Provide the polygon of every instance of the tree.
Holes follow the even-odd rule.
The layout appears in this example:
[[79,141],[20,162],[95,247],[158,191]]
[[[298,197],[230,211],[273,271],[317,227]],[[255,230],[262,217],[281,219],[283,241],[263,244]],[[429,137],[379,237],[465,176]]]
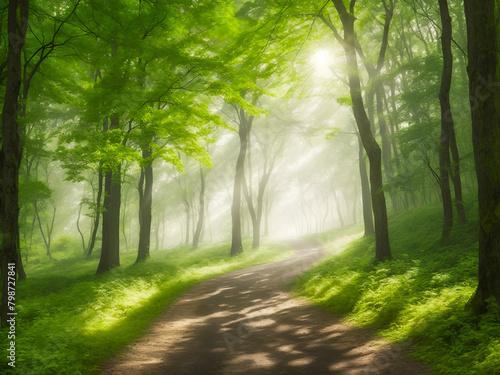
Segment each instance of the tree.
[[499,105],[500,91],[497,83],[500,78],[499,72],[498,31],[494,0],[464,0],[467,29],[467,37],[469,89],[472,123],[472,137],[478,186],[479,220],[479,254],[478,287],[470,302],[471,309],[477,314],[486,313],[488,300],[493,297],[500,308],[500,155],[499,151],[500,143],[500,109]]
[[21,64],[22,48],[24,44],[28,25],[29,7],[29,0],[9,0],[8,7],[8,48],[6,88],[2,113],[2,142],[0,154],[0,165],[2,181],[2,196],[0,204],[1,217],[0,222],[0,227],[2,235],[1,262],[2,288],[1,319],[1,326],[5,327],[7,323],[9,307],[9,296],[8,292],[9,278],[16,280],[20,244],[19,235],[19,180],[19,173],[22,156],[21,140],[19,136],[20,132],[20,126],[18,122],[18,100],[21,84]]
[[[443,208],[443,225],[441,238],[444,239],[448,237],[453,225],[452,201],[449,183],[449,174],[451,172],[454,183],[455,191],[455,196],[459,221],[463,224],[466,220],[463,203],[459,163],[459,157],[455,134],[453,116],[452,116],[450,100],[450,89],[452,80],[453,66],[453,57],[451,48],[452,38],[452,27],[447,0],[439,0],[439,4],[442,27],[441,43],[443,58],[443,65],[439,97],[441,112],[441,129],[439,159],[440,171],[440,184]],[[450,149],[452,150],[454,166],[453,169],[450,157]]]
[[199,214],[197,223],[195,231],[193,237],[193,243],[192,248],[195,249],[197,248],[199,243],[204,223],[205,205],[205,175],[201,166],[200,169],[200,181],[201,185],[199,197]]
[[152,153],[150,149],[144,148],[142,152],[144,163],[141,169],[138,187],[139,195],[139,221],[140,225],[138,251],[138,255],[136,261],[136,263],[149,257],[150,253],[151,228],[152,220],[152,209],[153,187],[153,170],[151,157]]
[[247,154],[248,140],[254,119],[254,115],[248,115],[242,107],[238,109],[239,123],[238,135],[240,142],[240,147],[235,170],[235,175],[233,189],[233,194],[231,210],[232,226],[232,234],[230,255],[233,256],[243,252],[242,236],[241,229],[241,196],[244,180],[244,171],[245,159]]
[[[114,161],[114,166],[110,169],[106,171],[104,178],[104,192],[102,224],[102,239],[101,254],[99,264],[96,273],[102,273],[120,265],[119,255],[120,245],[120,217],[121,195],[121,166],[122,160],[119,155]],[[119,115],[115,113],[111,115],[109,130],[111,132],[120,128],[119,119]],[[108,132],[107,124],[105,123],[104,132]],[[124,141],[122,141],[122,146],[125,146]]]
[[355,18],[353,13],[354,9],[354,1],[351,1],[349,12],[341,0],[332,0],[340,17],[344,32],[342,43],[345,52],[347,65],[350,67],[348,73],[349,87],[353,108],[354,115],[363,146],[367,153],[370,164],[370,175],[372,206],[374,215],[376,248],[376,259],[381,261],[392,258],[390,247],[387,214],[386,203],[383,188],[381,154],[381,150],[371,130],[371,125],[366,113],[361,92],[361,88],[356,51],[356,40],[354,28]]

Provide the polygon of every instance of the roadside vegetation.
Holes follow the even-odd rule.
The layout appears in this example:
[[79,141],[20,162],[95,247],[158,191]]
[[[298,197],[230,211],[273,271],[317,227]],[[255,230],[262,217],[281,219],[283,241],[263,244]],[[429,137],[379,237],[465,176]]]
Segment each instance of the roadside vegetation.
[[352,233],[353,227],[325,233],[315,237],[331,252],[337,253],[326,258],[316,266],[294,280],[295,295],[306,297],[314,303],[330,311],[342,314],[351,323],[374,328],[385,338],[394,342],[412,342],[411,356],[427,362],[437,374],[463,374],[492,375],[500,373],[500,320],[496,303],[492,301],[489,312],[477,318],[466,306],[477,286],[477,255],[478,251],[477,232],[478,225],[477,208],[474,203],[467,203],[469,222],[456,227],[444,243],[440,239],[441,212],[439,206],[425,207],[410,213],[405,212],[393,214],[390,224],[394,260],[382,263],[374,261],[373,255],[375,243],[373,237],[361,237],[344,246],[344,251],[332,244],[347,233]]
[[[235,270],[283,259],[292,254],[293,250],[286,246],[268,243],[253,251],[249,251],[234,257],[229,256],[229,244],[202,245],[194,251],[187,246],[157,252],[146,262],[134,264],[137,253],[130,252],[122,254],[122,266],[95,277],[95,258],[83,262],[80,255],[68,256],[69,241],[60,241],[60,251],[55,251],[51,263],[44,258],[34,259],[27,264],[28,279],[18,283],[17,292],[20,301],[17,306],[16,357],[16,368],[1,373],[5,374],[62,375],[85,375],[95,373],[103,362],[127,344],[141,336],[154,319],[158,316],[179,296],[192,286],[204,280]],[[3,347],[8,348],[6,339]]]

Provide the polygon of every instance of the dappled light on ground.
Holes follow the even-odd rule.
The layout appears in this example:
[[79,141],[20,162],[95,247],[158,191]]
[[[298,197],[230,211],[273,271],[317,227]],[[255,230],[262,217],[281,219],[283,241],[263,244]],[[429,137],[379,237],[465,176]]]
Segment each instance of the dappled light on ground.
[[[293,277],[307,269],[325,254],[318,246],[307,250],[298,251],[293,257],[277,263],[253,267],[249,269],[234,272],[198,285],[193,288],[168,309],[141,340],[127,348],[124,353],[104,366],[101,375],[118,374],[128,375],[135,374],[299,374],[425,374],[426,370],[420,364],[404,359],[402,355],[406,349],[400,345],[391,346],[373,337],[372,332],[343,324],[340,319],[309,305],[301,300],[292,298],[283,288]],[[309,244],[304,241],[295,246],[303,247]]]

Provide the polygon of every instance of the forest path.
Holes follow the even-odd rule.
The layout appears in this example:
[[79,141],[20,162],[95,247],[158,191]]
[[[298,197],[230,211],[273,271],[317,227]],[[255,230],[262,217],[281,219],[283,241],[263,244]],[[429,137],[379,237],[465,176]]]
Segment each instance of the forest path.
[[284,287],[292,278],[306,270],[325,255],[318,243],[302,240],[289,241],[296,250],[294,255],[282,261],[239,270],[202,283],[194,287],[173,304],[154,322],[145,336],[125,349],[121,356],[111,359],[102,369],[101,375],[145,375],[154,374],[177,375],[248,374],[253,375],[302,374],[306,375],[333,374],[343,375],[366,374],[422,375],[430,373],[422,364],[402,357],[408,346],[388,344],[374,336],[372,331],[343,324],[340,317],[335,316],[290,295]]

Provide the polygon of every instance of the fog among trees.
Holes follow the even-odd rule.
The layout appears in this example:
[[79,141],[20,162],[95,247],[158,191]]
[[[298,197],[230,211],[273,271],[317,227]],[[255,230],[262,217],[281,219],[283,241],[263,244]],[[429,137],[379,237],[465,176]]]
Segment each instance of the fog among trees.
[[61,1],[5,0],[0,3],[0,99],[3,106],[1,140],[2,326],[7,326],[9,267],[15,263],[15,279],[30,278],[29,266],[77,258],[92,263],[97,275],[123,266],[122,255],[133,253],[137,264],[182,245],[187,253],[206,243],[225,244],[228,256],[254,251],[267,241],[280,241],[357,225],[361,234],[374,239],[371,256],[379,263],[394,259],[390,220],[398,215],[437,205],[442,209],[434,232],[442,246],[473,217],[477,230],[478,286],[467,307],[477,315],[485,314],[490,299],[500,306],[500,153],[500,129],[498,39],[499,1],[406,0],[360,1],[183,1]]

